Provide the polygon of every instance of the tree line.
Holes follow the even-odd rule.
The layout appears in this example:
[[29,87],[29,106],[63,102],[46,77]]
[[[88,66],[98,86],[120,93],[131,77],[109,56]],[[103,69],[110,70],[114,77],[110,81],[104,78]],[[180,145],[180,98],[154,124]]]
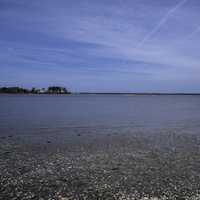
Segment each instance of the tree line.
[[35,88],[29,89],[18,87],[0,87],[0,93],[4,93],[19,94],[70,94],[70,92],[64,87],[54,86],[52,86],[47,88]]

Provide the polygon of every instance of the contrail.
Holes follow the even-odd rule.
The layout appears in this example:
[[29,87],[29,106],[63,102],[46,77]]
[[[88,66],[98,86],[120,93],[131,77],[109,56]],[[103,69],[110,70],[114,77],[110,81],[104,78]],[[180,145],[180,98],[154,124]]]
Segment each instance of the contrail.
[[153,30],[144,37],[142,41],[138,44],[136,48],[139,48],[140,47],[147,41],[156,33],[158,32],[163,25],[167,22],[170,17],[172,17],[175,12],[189,0],[183,0],[181,1],[176,5],[168,11],[168,12],[160,21],[153,29]]

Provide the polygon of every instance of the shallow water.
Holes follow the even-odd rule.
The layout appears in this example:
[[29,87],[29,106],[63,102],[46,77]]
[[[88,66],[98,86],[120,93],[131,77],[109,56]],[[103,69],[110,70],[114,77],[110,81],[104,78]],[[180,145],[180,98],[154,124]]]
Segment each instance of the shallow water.
[[170,95],[162,96],[155,96],[115,95],[71,95],[67,96],[29,95],[0,95],[0,135],[15,134],[24,134],[52,132],[61,133],[69,129],[71,130],[80,129],[85,132],[92,130],[98,133],[102,130],[112,131],[135,130],[141,130],[146,129],[149,131],[157,129],[184,130],[184,131],[189,130],[196,133],[200,127],[200,96],[174,96]]

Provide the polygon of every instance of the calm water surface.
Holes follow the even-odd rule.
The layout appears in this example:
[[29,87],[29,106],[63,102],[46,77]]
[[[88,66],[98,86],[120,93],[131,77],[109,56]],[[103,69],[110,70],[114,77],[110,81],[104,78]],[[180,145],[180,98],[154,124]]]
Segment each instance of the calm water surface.
[[67,130],[77,129],[81,129],[84,131],[93,130],[97,131],[106,130],[113,130],[117,131],[126,130],[142,130],[166,129],[198,131],[200,127],[200,96],[145,96],[123,95],[81,95],[59,96],[50,96],[42,95],[38,96],[26,95],[0,95],[0,135],[15,134],[35,134],[49,132],[56,132],[57,134],[62,132],[67,133]]

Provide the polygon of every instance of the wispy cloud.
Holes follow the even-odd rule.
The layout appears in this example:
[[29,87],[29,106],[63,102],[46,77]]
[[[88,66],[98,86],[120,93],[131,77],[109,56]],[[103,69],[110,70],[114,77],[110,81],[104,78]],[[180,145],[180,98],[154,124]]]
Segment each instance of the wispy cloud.
[[200,33],[200,26],[198,26],[190,35],[186,37],[186,39],[190,39],[194,37],[196,34]]

